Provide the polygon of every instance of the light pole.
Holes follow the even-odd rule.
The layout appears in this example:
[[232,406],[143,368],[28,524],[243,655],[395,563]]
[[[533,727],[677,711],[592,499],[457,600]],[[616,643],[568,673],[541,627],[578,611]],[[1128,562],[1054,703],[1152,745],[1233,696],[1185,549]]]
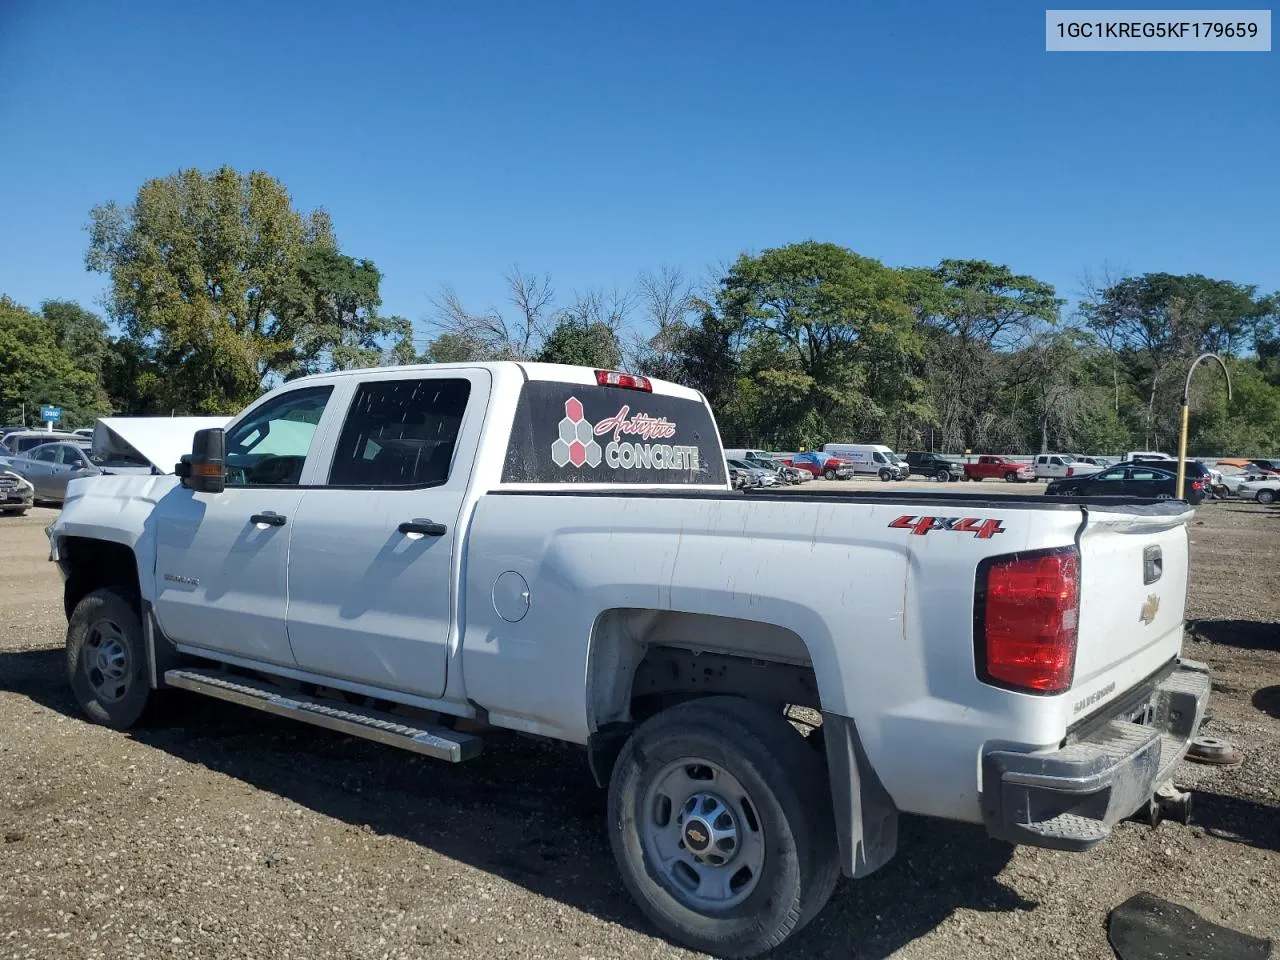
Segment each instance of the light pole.
[[1206,353],[1199,356],[1192,364],[1188,372],[1182,397],[1181,418],[1181,425],[1176,483],[1176,498],[1180,500],[1184,497],[1185,469],[1189,413],[1189,394],[1191,378],[1199,364],[1206,359],[1214,359],[1221,367],[1226,375],[1229,402],[1232,396],[1230,376],[1226,364],[1220,356],[1214,353]]

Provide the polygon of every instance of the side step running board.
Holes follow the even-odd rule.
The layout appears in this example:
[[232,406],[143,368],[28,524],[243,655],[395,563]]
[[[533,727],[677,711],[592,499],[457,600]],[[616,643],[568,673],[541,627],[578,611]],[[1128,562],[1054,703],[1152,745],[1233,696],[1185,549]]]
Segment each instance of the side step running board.
[[168,685],[289,718],[451,762],[459,762],[473,758],[481,752],[482,741],[479,737],[438,726],[413,725],[394,715],[345,703],[306,696],[251,679],[230,676],[217,670],[189,669],[172,669],[165,672],[164,679]]

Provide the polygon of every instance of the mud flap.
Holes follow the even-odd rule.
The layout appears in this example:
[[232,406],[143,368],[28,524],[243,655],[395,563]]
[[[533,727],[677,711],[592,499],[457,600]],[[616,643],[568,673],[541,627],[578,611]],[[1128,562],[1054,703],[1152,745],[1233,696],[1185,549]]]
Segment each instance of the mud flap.
[[896,852],[898,833],[898,810],[868,760],[852,719],[823,711],[823,730],[842,871],[847,877],[858,878],[868,875],[886,864]]

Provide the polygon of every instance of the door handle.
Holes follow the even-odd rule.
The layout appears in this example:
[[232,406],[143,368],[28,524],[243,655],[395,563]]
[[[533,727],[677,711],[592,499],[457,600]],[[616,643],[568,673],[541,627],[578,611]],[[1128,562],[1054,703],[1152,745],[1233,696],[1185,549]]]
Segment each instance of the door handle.
[[430,536],[444,536],[447,532],[446,525],[421,518],[400,523],[398,527],[399,532],[403,534],[416,534]]
[[272,511],[268,511],[263,513],[255,514],[250,517],[250,522],[256,525],[283,526],[286,522],[287,518]]

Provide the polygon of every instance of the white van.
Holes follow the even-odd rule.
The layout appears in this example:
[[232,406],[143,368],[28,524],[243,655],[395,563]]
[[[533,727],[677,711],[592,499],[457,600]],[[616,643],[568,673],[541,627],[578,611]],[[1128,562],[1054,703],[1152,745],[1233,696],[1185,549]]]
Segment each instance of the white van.
[[892,449],[883,444],[852,444],[831,443],[823,445],[821,452],[845,462],[852,467],[855,474],[878,476],[882,480],[905,480],[910,472],[906,462],[900,459]]
[[1102,469],[1100,466],[1080,460],[1069,454],[1042,454],[1035,457],[1033,464],[1036,478],[1040,480],[1062,478],[1097,472]]

